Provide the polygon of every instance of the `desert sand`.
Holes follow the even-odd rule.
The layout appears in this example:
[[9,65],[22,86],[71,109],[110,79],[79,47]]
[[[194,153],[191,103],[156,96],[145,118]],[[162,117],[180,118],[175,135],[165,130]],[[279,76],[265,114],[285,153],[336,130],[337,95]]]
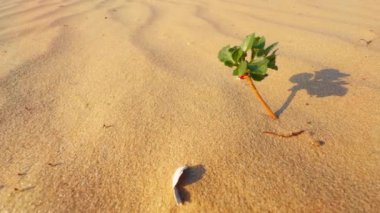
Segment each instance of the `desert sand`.
[[[274,212],[377,212],[380,207],[380,38],[380,5],[377,0],[324,0],[320,1],[302,0],[266,1],[194,0],[1,0],[0,5],[0,210],[22,212],[243,212],[269,211]],[[218,61],[217,54],[220,48],[228,44],[240,44],[243,38],[253,32],[266,36],[268,43],[279,41],[278,71],[270,71],[269,77],[256,85],[273,110],[281,117],[273,122],[251,92],[247,84],[231,76],[231,70]],[[185,205],[176,206],[170,180],[176,168],[183,165],[190,165],[194,179],[181,190],[187,195]],[[303,130],[302,134],[287,138],[265,133],[288,134]]]

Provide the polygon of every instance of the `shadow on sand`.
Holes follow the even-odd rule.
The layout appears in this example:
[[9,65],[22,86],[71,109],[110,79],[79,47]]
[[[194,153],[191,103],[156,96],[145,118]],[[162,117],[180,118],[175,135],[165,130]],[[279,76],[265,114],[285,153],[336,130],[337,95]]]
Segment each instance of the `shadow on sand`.
[[304,89],[310,96],[314,96],[318,98],[332,96],[343,96],[347,93],[348,89],[344,85],[348,84],[343,78],[350,76],[349,74],[343,73],[338,70],[334,69],[322,69],[324,70],[316,71],[314,73],[300,73],[292,76],[289,80],[296,85],[289,89],[291,92],[287,99],[280,109],[276,111],[275,115],[279,116],[285,111],[290,104],[294,98],[297,92]]
[[195,165],[197,166],[192,166],[186,169],[180,179],[177,185],[178,189],[179,189],[180,195],[184,203],[185,202],[190,202],[191,200],[190,194],[185,188],[185,186],[192,184],[202,179],[203,176],[206,170],[205,169],[203,165]]

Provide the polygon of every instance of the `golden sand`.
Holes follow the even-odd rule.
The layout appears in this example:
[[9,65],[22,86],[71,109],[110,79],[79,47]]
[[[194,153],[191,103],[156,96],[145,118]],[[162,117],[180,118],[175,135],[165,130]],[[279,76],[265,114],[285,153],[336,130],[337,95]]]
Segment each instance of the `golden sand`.
[[[195,0],[2,0],[0,4],[0,210],[55,212],[164,212],[173,211],[196,212],[245,212],[260,211],[283,212],[377,212],[380,207],[380,74],[380,5],[377,0],[329,0],[315,1],[299,0],[269,1]],[[240,43],[244,36],[253,32],[266,36],[268,42],[279,41],[278,72],[271,72],[269,77],[256,85],[273,110],[280,114],[280,119],[272,122],[251,92],[246,82],[233,79],[230,70],[217,60],[217,53],[223,45]],[[184,187],[188,194],[186,205],[176,206],[171,185],[171,177],[176,168],[185,164],[194,167],[200,178]],[[288,135],[304,129],[302,134],[286,138],[274,134]]]

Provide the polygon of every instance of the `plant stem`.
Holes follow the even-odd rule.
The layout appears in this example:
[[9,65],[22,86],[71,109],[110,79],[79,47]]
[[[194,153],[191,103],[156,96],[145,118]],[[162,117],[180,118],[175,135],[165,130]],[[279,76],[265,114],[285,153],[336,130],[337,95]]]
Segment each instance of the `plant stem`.
[[267,112],[270,117],[274,120],[278,118],[277,117],[273,112],[265,101],[259,93],[254,84],[250,76],[247,76],[246,79],[252,90],[252,91],[259,100]]

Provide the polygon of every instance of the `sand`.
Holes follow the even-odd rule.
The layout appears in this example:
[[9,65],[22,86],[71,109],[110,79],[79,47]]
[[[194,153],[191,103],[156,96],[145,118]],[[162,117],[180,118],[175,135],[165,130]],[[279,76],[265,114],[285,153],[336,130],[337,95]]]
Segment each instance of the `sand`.
[[[265,1],[167,0],[157,1],[101,0],[1,0],[0,5],[0,210],[20,212],[178,212],[255,212],[260,211],[283,212],[377,212],[380,207],[380,74],[380,5],[377,0],[333,0],[311,1],[303,0]],[[253,32],[266,36],[268,42],[279,42],[278,71],[271,71],[269,77],[256,85],[273,110],[280,116],[280,120],[272,121],[251,92],[246,82],[233,78],[230,70],[217,60],[217,51],[226,44],[240,44],[244,36]],[[188,164],[196,178],[181,189],[187,194],[185,206],[176,206],[171,187],[171,177],[177,167]],[[301,130],[305,132],[293,137],[285,138],[263,132],[286,134]]]

